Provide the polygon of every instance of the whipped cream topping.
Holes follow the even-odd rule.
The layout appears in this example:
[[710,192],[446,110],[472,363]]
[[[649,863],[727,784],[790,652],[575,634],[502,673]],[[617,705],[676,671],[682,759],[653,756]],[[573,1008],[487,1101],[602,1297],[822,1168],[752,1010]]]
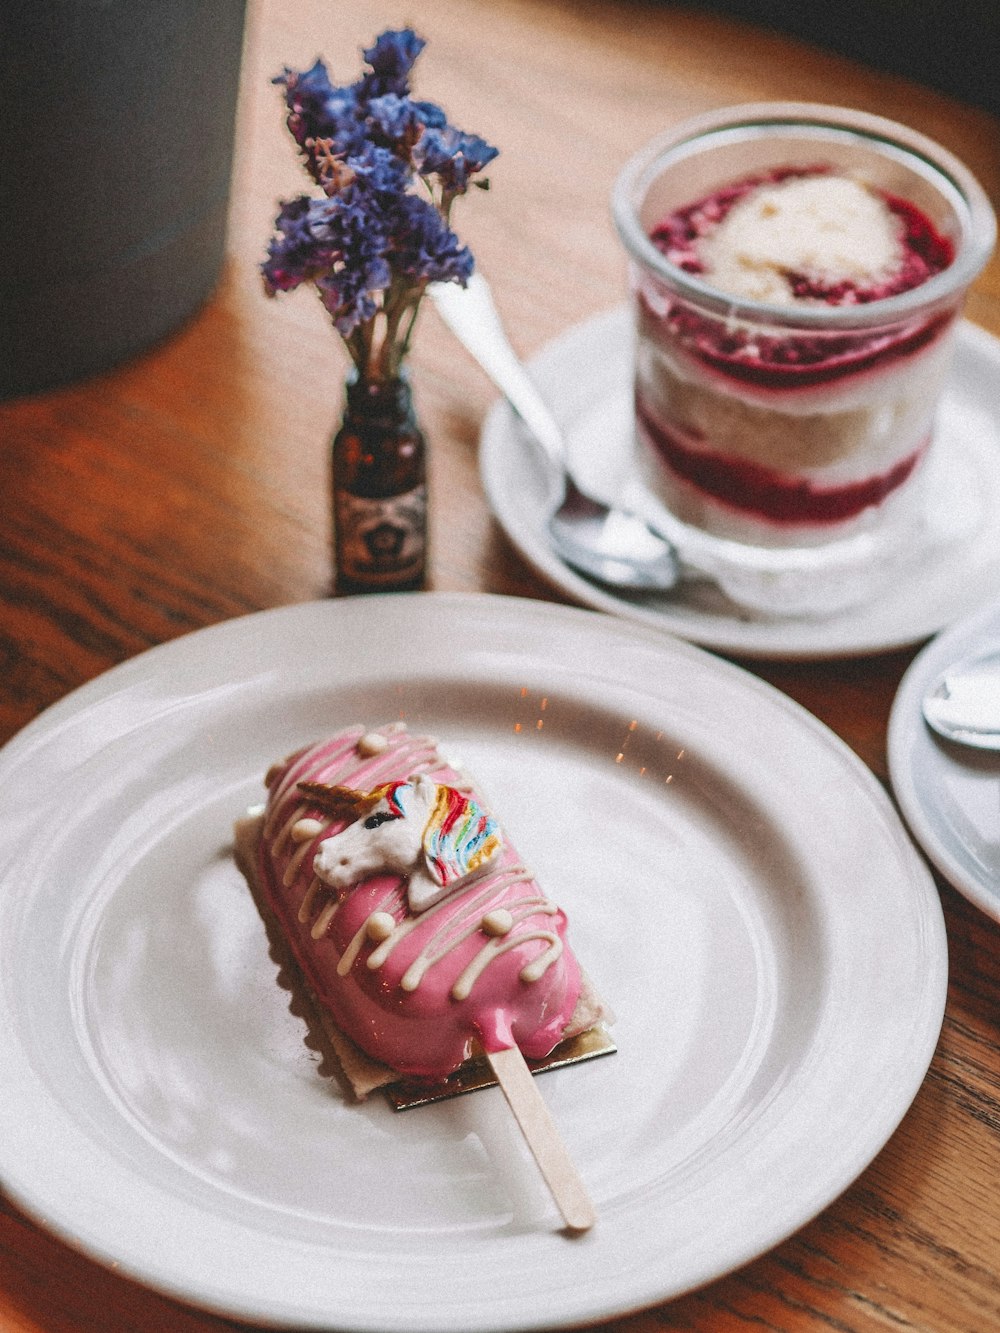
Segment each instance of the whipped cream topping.
[[818,286],[831,288],[846,283],[862,288],[875,287],[887,280],[904,262],[904,227],[885,201],[854,179],[823,173],[763,184],[739,200],[709,234],[700,238],[695,247],[705,275],[713,285],[736,296],[788,306],[802,299],[795,287],[794,276],[803,274]]

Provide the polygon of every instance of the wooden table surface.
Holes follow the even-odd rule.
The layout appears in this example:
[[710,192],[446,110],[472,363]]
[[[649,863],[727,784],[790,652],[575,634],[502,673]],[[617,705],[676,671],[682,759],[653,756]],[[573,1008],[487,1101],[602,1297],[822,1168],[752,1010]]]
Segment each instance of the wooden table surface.
[[[197,317],[160,347],[97,379],[0,405],[0,741],[75,687],[152,645],[239,614],[330,595],[326,442],[339,414],[345,360],[317,302],[305,292],[267,302],[257,272],[277,200],[304,185],[269,77],[285,64],[302,68],[323,51],[337,77],[355,77],[359,52],[381,29],[411,21],[430,42],[418,66],[417,90],[443,103],[456,121],[501,145],[490,192],[465,199],[455,220],[490,278],[519,351],[531,355],[568,326],[623,299],[626,267],[609,218],[608,191],[624,158],[665,125],[718,104],[780,98],[848,104],[899,119],[939,140],[965,160],[1000,204],[1000,125],[984,113],[781,37],[671,6],[608,0],[424,0],[404,13],[384,0],[260,0],[249,12],[228,259],[218,291]],[[997,928],[942,883],[952,975],[943,1031],[929,1074],[897,1133],[852,1187],[803,1230],[745,1268],[672,1303],[600,1325],[620,1333],[672,1329],[1000,1330],[1000,956]],[[491,518],[477,479],[476,434],[495,393],[430,312],[422,320],[412,365],[421,418],[432,444],[432,588],[556,599],[509,546]],[[236,1324],[173,1303],[73,1252],[0,1196],[0,1330],[208,1330]],[[886,729],[891,700],[914,649],[849,661],[744,664],[816,713],[886,781]],[[969,316],[1000,336],[1000,261],[994,258],[970,296]]]

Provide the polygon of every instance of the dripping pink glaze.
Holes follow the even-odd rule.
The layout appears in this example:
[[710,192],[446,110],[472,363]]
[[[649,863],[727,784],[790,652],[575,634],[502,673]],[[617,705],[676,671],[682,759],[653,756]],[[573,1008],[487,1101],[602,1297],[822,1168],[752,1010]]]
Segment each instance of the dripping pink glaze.
[[[446,786],[461,782],[458,773],[441,760],[433,744],[402,731],[391,735],[389,750],[372,757],[361,757],[354,748],[363,731],[354,728],[323,744],[295,753],[273,778],[259,853],[263,885],[309,985],[340,1027],[369,1056],[406,1075],[441,1080],[454,1071],[468,1056],[470,1040],[477,1037],[487,1051],[518,1045],[528,1058],[545,1057],[563,1036],[579,997],[581,982],[578,964],[565,942],[565,914],[533,911],[515,929],[552,930],[564,941],[562,952],[536,981],[521,980],[520,970],[550,947],[545,939],[526,940],[490,961],[464,1000],[450,995],[455,981],[490,939],[478,924],[485,913],[503,907],[517,915],[519,899],[544,896],[532,878],[511,882],[518,855],[507,838],[496,868],[415,917],[406,907],[405,880],[394,874],[375,875],[346,891],[323,938],[314,941],[310,933],[317,910],[302,924],[297,914],[313,880],[312,862],[321,841],[347,826],[310,805],[295,785],[305,779],[366,790],[423,772]],[[390,913],[396,922],[416,920],[414,928],[394,948],[376,971],[366,965],[377,945],[366,939],[346,976],[337,975],[337,963],[375,911]],[[405,991],[399,984],[408,967],[434,936],[454,941],[463,931],[463,915],[472,932],[427,969],[415,991]],[[288,887],[281,882],[290,860],[303,847],[280,833],[301,817],[319,818],[325,828],[308,844]],[[330,901],[332,891],[324,888],[317,898],[317,908]]]

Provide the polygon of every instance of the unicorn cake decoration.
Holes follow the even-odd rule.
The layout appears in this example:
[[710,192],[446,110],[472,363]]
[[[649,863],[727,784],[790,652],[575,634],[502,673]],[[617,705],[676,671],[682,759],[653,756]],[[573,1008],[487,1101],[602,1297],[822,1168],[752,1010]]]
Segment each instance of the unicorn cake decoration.
[[378,870],[391,870],[407,876],[407,898],[411,912],[420,912],[484,874],[494,862],[502,847],[498,822],[469,794],[418,773],[411,781],[387,783],[369,793],[322,783],[299,783],[299,788],[317,805],[334,813],[353,812],[356,820],[342,832],[323,840],[313,863],[317,876],[334,889],[346,888]]

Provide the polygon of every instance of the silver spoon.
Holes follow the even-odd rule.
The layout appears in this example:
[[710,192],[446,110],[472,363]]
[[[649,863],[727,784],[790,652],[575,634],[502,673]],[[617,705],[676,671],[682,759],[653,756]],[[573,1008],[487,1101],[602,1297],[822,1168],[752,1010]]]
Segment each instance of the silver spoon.
[[548,520],[548,531],[554,549],[566,563],[593,580],[615,589],[646,592],[671,590],[682,576],[675,546],[634,513],[599,502],[583,493],[570,475],[566,445],[562,431],[508,341],[486,280],[477,272],[464,289],[455,283],[434,284],[428,287],[443,320],[499,388],[542,449],[559,486],[555,507]]
[[922,709],[926,722],[941,736],[951,741],[986,750],[1000,750],[1000,647],[956,662],[940,675],[924,695]]

